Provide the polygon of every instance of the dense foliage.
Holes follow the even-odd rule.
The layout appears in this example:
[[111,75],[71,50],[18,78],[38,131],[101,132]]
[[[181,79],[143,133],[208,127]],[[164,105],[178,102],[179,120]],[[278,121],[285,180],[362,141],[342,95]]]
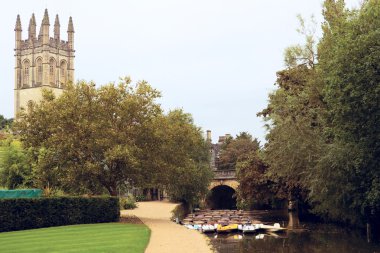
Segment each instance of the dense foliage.
[[300,31],[306,36],[306,45],[289,48],[285,53],[287,68],[277,73],[277,90],[270,94],[268,107],[258,114],[268,122],[267,142],[264,148],[263,156],[268,168],[267,175],[280,186],[290,201],[300,200],[309,202],[315,212],[328,218],[358,225],[375,222],[380,216],[380,131],[378,125],[380,117],[380,2],[375,0],[364,1],[358,10],[346,10],[343,0],[325,0],[323,11],[325,20],[322,26],[323,34],[321,41],[317,44],[302,21]]
[[344,9],[342,1],[326,1],[324,12],[325,16],[324,35],[319,45],[319,65],[320,74],[324,84],[323,94],[327,109],[326,130],[328,134],[326,153],[321,158],[316,170],[316,176],[319,180],[319,184],[313,184],[312,198],[319,203],[317,210],[334,218],[356,223],[365,222],[371,223],[380,217],[380,132],[379,124],[380,118],[380,2],[375,0],[369,0],[364,2],[359,11],[348,11]]
[[223,170],[232,170],[236,168],[236,165],[240,157],[247,154],[251,152],[257,151],[260,147],[259,148],[259,143],[257,139],[253,139],[251,135],[246,132],[241,132],[234,140],[231,136],[225,140],[221,148],[219,156],[218,169]]
[[117,85],[111,84],[96,88],[94,83],[79,82],[75,85],[69,85],[63,94],[56,99],[50,91],[45,91],[43,100],[39,104],[30,103],[26,111],[20,115],[15,127],[25,147],[30,150],[35,186],[42,188],[55,187],[73,194],[101,194],[107,192],[115,197],[124,187],[156,188],[165,189],[174,199],[193,202],[206,191],[211,177],[208,167],[208,150],[200,129],[194,125],[191,115],[185,113],[181,110],[174,110],[165,115],[156,100],[161,94],[145,82],[139,82],[133,87],[129,78],[124,78]]
[[0,142],[1,151],[0,164],[0,186],[2,186],[9,189],[13,189],[23,187],[28,187],[32,185],[31,179],[32,175],[32,168],[28,154],[28,152],[22,148],[20,143],[12,138],[9,138]]
[[57,226],[76,224],[96,223],[109,222],[114,222],[119,220],[119,202],[118,198],[112,197],[96,197],[92,198],[78,197],[61,197],[57,198],[18,199],[0,199],[0,232]]
[[273,199],[275,191],[274,184],[269,178],[266,174],[267,168],[262,159],[260,150],[254,150],[243,155],[239,157],[236,167],[237,177],[239,181],[239,184],[237,192],[237,196],[238,208],[243,209],[247,209],[260,208],[264,207],[267,208],[272,206],[271,200]]
[[274,195],[274,189],[272,189],[273,184],[266,175],[267,167],[264,163],[261,157],[261,151],[259,141],[246,132],[241,132],[236,138],[228,137],[221,146],[219,157],[218,168],[221,170],[236,170],[236,173],[239,184],[236,194],[238,208],[245,209],[250,209],[260,207],[267,207],[270,205],[270,201]]
[[131,194],[128,194],[128,195],[124,197],[120,197],[119,200],[120,206],[120,210],[131,209],[133,209],[137,207],[136,201],[135,197]]
[[5,128],[10,128],[12,126],[13,120],[12,118],[8,119],[6,118],[2,115],[0,115],[0,130],[7,129]]
[[207,193],[210,180],[212,179],[212,173],[209,167],[209,147],[203,137],[200,129],[194,125],[191,115],[185,113],[181,110],[175,110],[168,113],[167,117],[164,118],[163,128],[161,128],[161,138],[164,142],[160,149],[164,172],[159,175],[159,179],[166,187],[171,198],[175,200],[186,202],[191,205],[197,202]]

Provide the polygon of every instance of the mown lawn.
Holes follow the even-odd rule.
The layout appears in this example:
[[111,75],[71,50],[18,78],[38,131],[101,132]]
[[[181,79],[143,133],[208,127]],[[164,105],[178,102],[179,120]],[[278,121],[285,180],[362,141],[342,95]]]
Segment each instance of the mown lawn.
[[0,252],[34,252],[38,253],[49,252],[75,252],[114,253],[118,252],[129,253],[143,253],[148,243],[150,235],[150,230],[145,225],[139,224],[107,223],[102,224],[95,224],[77,225],[57,227],[0,233]]

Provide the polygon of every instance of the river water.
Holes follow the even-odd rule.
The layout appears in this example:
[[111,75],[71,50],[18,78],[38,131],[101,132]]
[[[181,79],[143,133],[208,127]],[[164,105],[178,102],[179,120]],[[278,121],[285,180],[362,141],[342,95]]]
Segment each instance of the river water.
[[[289,230],[284,233],[271,235],[265,234],[242,235],[237,233],[224,235],[210,234],[211,243],[216,252],[221,253],[380,253],[380,243],[367,243],[365,237],[359,231],[351,230],[347,230],[333,225],[323,224],[304,223],[299,225],[297,229]],[[289,220],[289,216],[287,212],[273,211],[258,211],[254,213],[256,219],[268,224],[278,222],[283,226],[288,226]]]

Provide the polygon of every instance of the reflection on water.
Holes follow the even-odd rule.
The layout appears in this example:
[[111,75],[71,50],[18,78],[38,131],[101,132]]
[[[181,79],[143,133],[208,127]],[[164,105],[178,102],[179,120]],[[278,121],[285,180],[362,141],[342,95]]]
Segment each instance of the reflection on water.
[[[218,235],[214,234],[209,236],[212,244],[218,253],[305,253],[380,253],[380,244],[368,244],[363,236],[357,232],[351,231],[347,231],[333,225],[317,224],[301,224],[302,229],[298,229],[290,230],[284,233],[278,234],[262,234],[244,235],[236,234]],[[287,227],[289,221],[286,213],[273,211],[267,212],[260,211],[254,214],[257,219],[267,223],[279,222]]]

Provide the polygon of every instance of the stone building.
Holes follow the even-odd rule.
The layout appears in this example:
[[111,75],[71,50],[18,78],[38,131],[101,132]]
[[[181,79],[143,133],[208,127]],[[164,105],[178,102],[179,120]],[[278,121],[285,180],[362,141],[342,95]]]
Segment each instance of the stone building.
[[51,89],[56,96],[61,94],[66,84],[74,80],[74,29],[72,19],[70,16],[67,30],[68,36],[68,41],[61,40],[60,33],[60,24],[58,15],[56,15],[54,26],[54,37],[50,37],[50,19],[46,8],[40,28],[38,38],[36,34],[37,28],[34,14],[33,13],[29,23],[27,39],[22,40],[22,28],[19,14],[17,17],[15,29],[15,85],[14,89],[15,101],[14,107],[15,115],[31,101],[39,102],[42,97],[42,89]]

